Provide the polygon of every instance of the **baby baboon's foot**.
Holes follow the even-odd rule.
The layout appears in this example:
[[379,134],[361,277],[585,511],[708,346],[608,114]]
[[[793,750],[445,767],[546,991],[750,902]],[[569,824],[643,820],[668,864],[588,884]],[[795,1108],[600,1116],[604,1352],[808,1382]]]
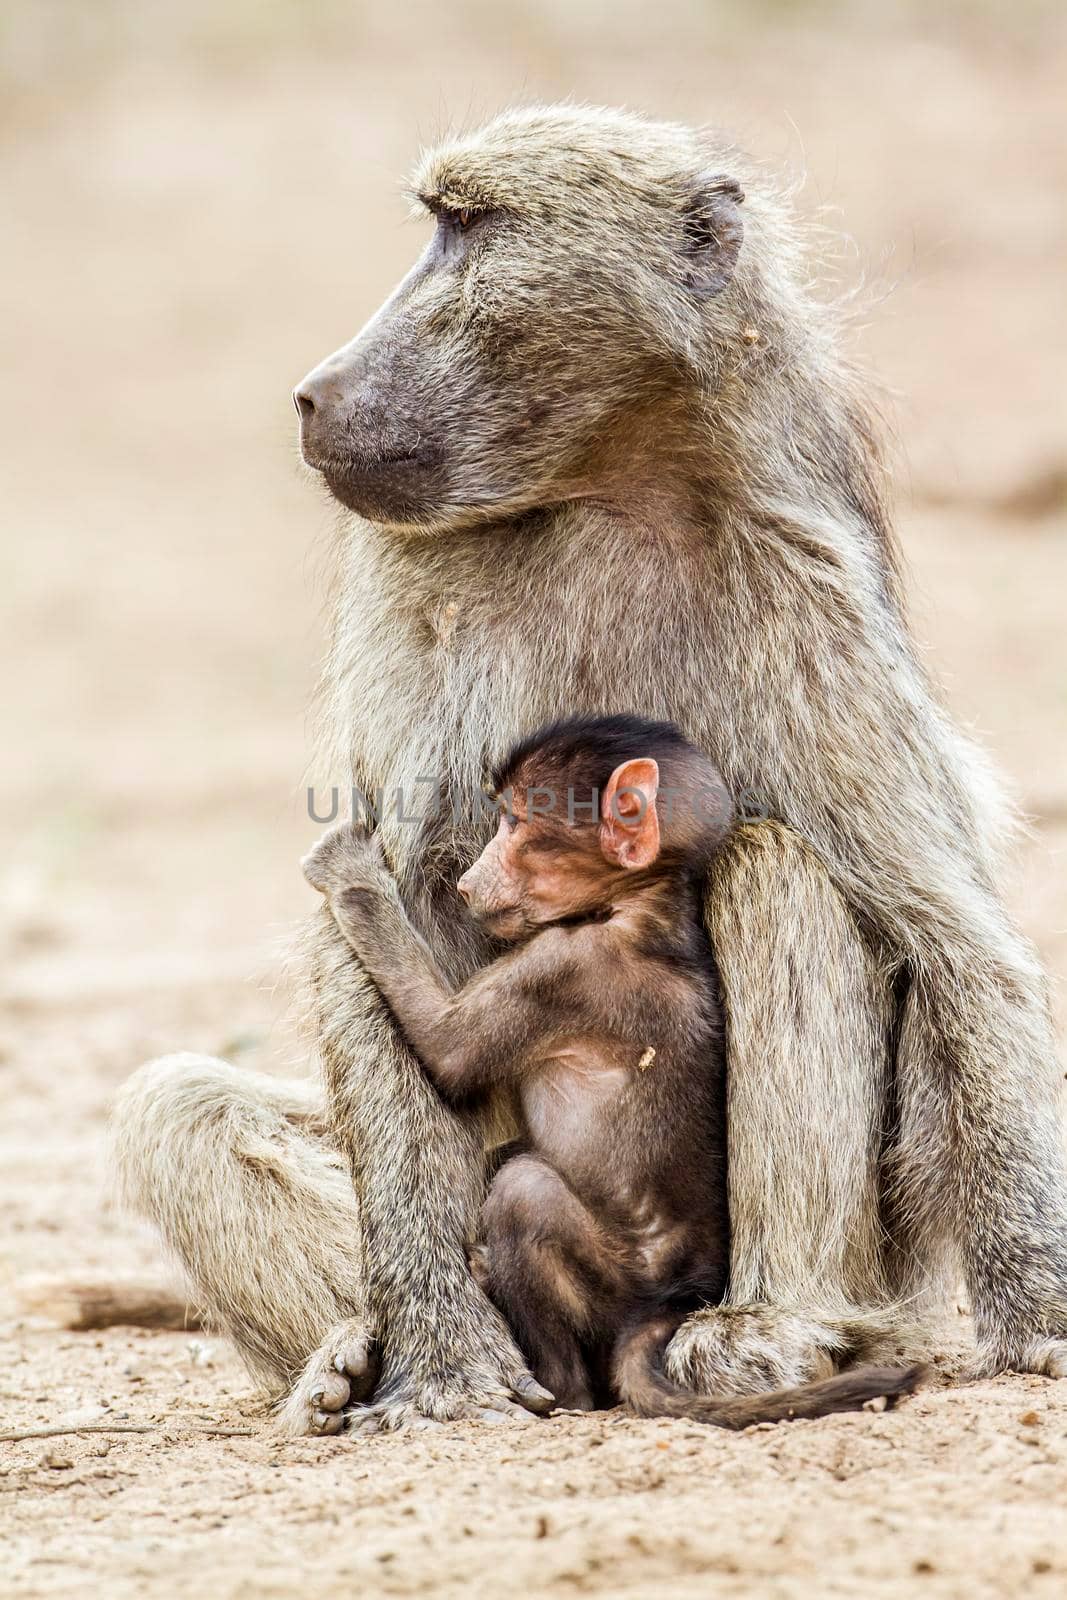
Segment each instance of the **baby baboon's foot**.
[[668,1346],[663,1366],[670,1379],[703,1395],[747,1395],[796,1386],[832,1375],[838,1361],[848,1353],[845,1337],[832,1323],[763,1305],[710,1307],[693,1315],[680,1328]]
[[474,1281],[483,1292],[488,1294],[490,1285],[489,1256],[488,1246],[482,1242],[468,1245],[466,1251],[469,1270]]
[[345,1427],[345,1407],[371,1393],[376,1375],[373,1341],[363,1323],[353,1320],[338,1324],[311,1358],[278,1413],[280,1425],[285,1432],[298,1436],[337,1434]]
[[350,822],[332,827],[302,859],[301,864],[305,876],[311,885],[327,896],[340,894],[344,889],[377,883],[387,870],[379,838],[369,833],[360,823]]

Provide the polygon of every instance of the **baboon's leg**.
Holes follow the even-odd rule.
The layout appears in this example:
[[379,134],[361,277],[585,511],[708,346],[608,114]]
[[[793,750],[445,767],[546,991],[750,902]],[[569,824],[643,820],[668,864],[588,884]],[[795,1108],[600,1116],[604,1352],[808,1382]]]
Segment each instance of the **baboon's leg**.
[[721,973],[727,1022],[728,1078],[728,1172],[731,1226],[730,1304],[696,1314],[679,1330],[666,1355],[670,1376],[707,1392],[752,1392],[817,1379],[861,1340],[865,1354],[878,1345],[878,1333],[892,1334],[892,1317],[871,1312],[890,1298],[884,1277],[879,1190],[892,1007],[890,990],[819,860],[797,837],[776,821],[743,826],[715,865],[708,898],[708,924]]
[[558,1406],[568,1409],[592,1410],[594,1401],[581,1341],[611,1330],[613,1312],[626,1286],[620,1261],[590,1213],[551,1166],[538,1157],[528,1153],[509,1160],[495,1177],[484,1210],[489,1295],[506,1317],[538,1381],[554,1395]]
[[988,1374],[1013,1369],[1067,1377],[1067,1178],[1057,1102],[1061,1087],[1041,971],[1031,949],[1008,926],[1000,908],[988,898],[984,925],[972,936],[970,950],[945,942],[945,966],[928,966],[914,973],[903,1011],[897,1060],[900,1134],[894,1167],[893,1197],[915,1240],[926,1241],[929,1251],[948,1241],[957,1248],[970,1289],[978,1346],[977,1371]]
[[368,1317],[381,1351],[382,1377],[364,1422],[390,1429],[423,1416],[442,1420],[493,1411],[514,1416],[513,1399],[532,1409],[543,1409],[531,1377],[504,1320],[476,1283],[467,1265],[466,1242],[475,1237],[486,1185],[484,1127],[479,1115],[463,1115],[445,1105],[398,1032],[390,1014],[325,906],[313,928],[310,957],[332,1130],[351,1164],[364,1236]]
[[285,1083],[205,1057],[183,1053],[151,1062],[133,1074],[120,1092],[113,1118],[114,1157],[122,1200],[134,1211],[154,1223],[185,1269],[209,1318],[228,1333],[255,1374],[276,1392],[286,1388],[335,1324],[360,1316],[364,1304],[358,1216],[346,1162],[326,1141],[321,1094],[313,1085]]

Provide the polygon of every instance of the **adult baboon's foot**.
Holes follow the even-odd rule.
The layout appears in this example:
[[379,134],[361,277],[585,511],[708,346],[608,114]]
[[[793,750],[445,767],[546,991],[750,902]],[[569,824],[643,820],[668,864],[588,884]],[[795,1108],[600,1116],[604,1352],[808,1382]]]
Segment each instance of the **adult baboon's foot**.
[[1067,1377],[1067,1339],[1048,1338],[1034,1341],[1024,1353],[1022,1371],[1039,1374],[1058,1379]]
[[851,1354],[844,1331],[838,1324],[764,1305],[710,1307],[691,1316],[677,1332],[666,1350],[664,1365],[668,1377],[702,1395],[748,1395],[781,1388],[790,1388],[832,1375],[839,1361]]
[[290,1393],[279,1408],[278,1418],[281,1429],[292,1435],[330,1435],[340,1432],[344,1425],[344,1413],[350,1402],[371,1395],[376,1377],[377,1364],[373,1340],[365,1324],[356,1318],[336,1325],[311,1358]]
[[988,1378],[1007,1372],[1030,1373],[1057,1379],[1067,1378],[1067,1338],[1039,1337],[1028,1341],[1014,1352],[1001,1346],[980,1350],[978,1354],[967,1375],[976,1378]]
[[399,1375],[382,1386],[369,1404],[347,1407],[343,1424],[347,1432],[364,1435],[407,1428],[422,1428],[452,1421],[475,1421],[489,1423],[528,1423],[552,1410],[556,1399],[524,1367],[512,1370],[502,1382],[483,1369],[453,1373],[419,1383],[409,1375]]
[[399,1335],[394,1353],[387,1352],[384,1371],[370,1403],[349,1407],[344,1420],[347,1431],[363,1434],[452,1421],[529,1422],[532,1414],[545,1414],[553,1408],[555,1398],[532,1375],[504,1320],[470,1278],[466,1278],[466,1304],[452,1308],[451,1328],[439,1317],[436,1325],[411,1329],[408,1340]]

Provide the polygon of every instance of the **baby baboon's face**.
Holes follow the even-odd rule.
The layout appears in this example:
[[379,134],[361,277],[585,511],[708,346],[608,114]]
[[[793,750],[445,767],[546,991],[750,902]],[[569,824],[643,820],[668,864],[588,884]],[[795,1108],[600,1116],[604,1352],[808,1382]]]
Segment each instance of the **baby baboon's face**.
[[498,938],[515,941],[550,923],[587,914],[606,903],[612,874],[599,847],[597,828],[590,826],[568,827],[558,819],[528,814],[521,801],[502,816],[497,833],[459,880],[457,890],[477,919]]
[[316,367],[295,391],[304,457],[344,505],[379,523],[441,529],[566,498],[600,493],[640,446],[643,418],[679,381],[678,346],[693,338],[695,320],[730,281],[741,242],[740,191],[732,180],[706,171],[696,136],[627,117],[563,108],[507,114],[477,135],[457,140],[425,159],[414,180],[415,197],[434,222],[434,235],[417,264],[357,338]]

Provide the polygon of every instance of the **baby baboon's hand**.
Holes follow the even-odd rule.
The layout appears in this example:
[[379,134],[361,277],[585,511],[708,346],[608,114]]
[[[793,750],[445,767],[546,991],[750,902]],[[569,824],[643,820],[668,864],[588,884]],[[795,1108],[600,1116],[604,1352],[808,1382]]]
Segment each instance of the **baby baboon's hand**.
[[348,888],[377,887],[390,878],[378,835],[369,833],[360,823],[342,823],[329,830],[302,860],[301,865],[305,876],[312,886],[328,897],[339,894]]

